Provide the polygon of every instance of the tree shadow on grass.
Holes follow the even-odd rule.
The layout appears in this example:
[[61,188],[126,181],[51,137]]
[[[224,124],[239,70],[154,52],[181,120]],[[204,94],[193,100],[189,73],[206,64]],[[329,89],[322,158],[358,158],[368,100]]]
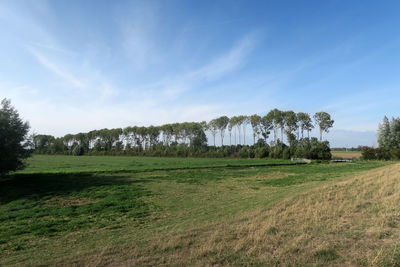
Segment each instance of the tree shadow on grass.
[[7,243],[3,249],[14,249],[8,245],[20,241],[25,245],[21,247],[28,247],[29,242],[18,239],[29,240],[31,235],[48,237],[88,229],[96,229],[108,227],[119,228],[127,219],[131,223],[143,223],[154,209],[143,197],[152,194],[142,184],[152,180],[133,180],[130,176],[98,174],[26,174],[11,176],[0,182],[0,252],[3,244]]
[[94,190],[99,187],[116,186],[122,186],[131,184],[148,182],[151,181],[142,179],[138,180],[129,179],[129,177],[120,175],[111,175],[84,173],[70,173],[68,174],[22,174],[10,176],[0,181],[0,205],[8,203],[22,198],[29,199],[39,199],[46,196],[52,196],[67,195],[80,192],[84,190],[93,188]]

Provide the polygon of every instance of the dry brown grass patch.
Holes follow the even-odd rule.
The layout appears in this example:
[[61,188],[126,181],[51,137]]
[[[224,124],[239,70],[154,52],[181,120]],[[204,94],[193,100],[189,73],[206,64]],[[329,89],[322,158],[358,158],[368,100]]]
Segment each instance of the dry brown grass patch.
[[293,173],[281,172],[277,171],[279,172],[274,172],[259,174],[252,176],[245,177],[244,181],[248,180],[252,180],[261,181],[268,179],[278,179],[287,177],[296,175]]
[[339,152],[333,151],[332,150],[332,155],[333,157],[342,158],[360,158],[361,156],[361,152],[343,152],[337,151]]
[[55,197],[48,200],[47,203],[48,206],[62,207],[75,206],[80,206],[96,202],[96,201],[91,199],[80,197],[68,196],[64,196],[66,197]]

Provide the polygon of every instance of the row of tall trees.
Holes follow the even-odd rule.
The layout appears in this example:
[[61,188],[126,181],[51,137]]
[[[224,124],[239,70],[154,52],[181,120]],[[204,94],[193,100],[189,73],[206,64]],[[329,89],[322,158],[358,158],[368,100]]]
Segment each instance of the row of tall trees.
[[[239,144],[246,145],[246,128],[250,123],[253,133],[253,144],[255,144],[258,139],[262,138],[267,142],[272,131],[273,135],[273,142],[277,143],[277,139],[284,143],[284,135],[289,143],[294,139],[298,140],[304,137],[304,132],[307,132],[308,139],[310,137],[310,133],[316,125],[319,129],[320,137],[319,136],[321,142],[323,132],[328,132],[330,128],[332,128],[334,121],[328,113],[324,112],[316,112],[312,118],[308,113],[301,112],[297,113],[293,111],[282,111],[277,109],[273,109],[264,116],[260,116],[256,114],[249,116],[234,116],[230,118],[223,116],[212,120],[207,124],[207,128],[211,133],[213,137],[213,143],[215,147],[215,138],[219,132],[221,145],[224,145],[224,139],[226,130],[228,130],[229,136],[229,145],[232,145],[232,131],[234,134],[234,143],[235,145]],[[280,139],[278,135],[280,130]]]
[[200,147],[206,145],[207,139],[204,130],[207,124],[204,122],[199,123],[195,122],[187,122],[183,123],[166,124],[161,126],[140,127],[136,126],[123,128],[94,130],[87,133],[68,134],[63,137],[56,138],[50,135],[34,135],[33,141],[35,152],[43,154],[83,154],[90,151],[94,152],[107,151],[119,151],[133,149],[137,151],[149,150],[157,145],[168,146],[182,144],[191,147]]
[[[42,154],[71,154],[75,155],[90,154],[121,154],[171,156],[194,156],[198,155],[209,156],[219,155],[226,156],[236,155],[244,146],[248,146],[246,139],[246,130],[250,124],[253,134],[253,147],[258,141],[258,147],[262,144],[266,145],[270,143],[271,147],[284,144],[284,136],[286,136],[286,145],[291,146],[304,137],[306,131],[308,138],[315,124],[320,130],[320,139],[322,139],[322,132],[327,132],[334,122],[328,113],[322,112],[317,113],[312,117],[306,113],[296,113],[292,111],[282,111],[275,109],[269,112],[263,117],[256,114],[249,116],[234,116],[230,118],[226,116],[221,116],[208,122],[190,122],[167,124],[159,126],[140,127],[136,126],[123,128],[94,130],[86,133],[70,134],[57,138],[50,135],[34,135],[33,140],[35,152]],[[228,132],[230,149],[223,149],[227,143],[225,139]],[[212,137],[211,145],[208,144],[207,133]],[[216,146],[216,139],[219,139],[221,146]],[[273,132],[273,139],[269,136]]]

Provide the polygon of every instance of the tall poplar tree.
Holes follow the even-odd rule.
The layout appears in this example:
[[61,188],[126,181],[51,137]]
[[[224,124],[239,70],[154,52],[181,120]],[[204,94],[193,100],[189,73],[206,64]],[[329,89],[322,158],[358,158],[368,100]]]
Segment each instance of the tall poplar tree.
[[253,133],[253,141],[254,145],[256,141],[256,136],[258,136],[260,132],[260,125],[261,117],[259,115],[255,114],[254,114],[250,116],[250,122],[252,127]]
[[322,133],[325,132],[329,132],[329,129],[332,128],[334,121],[333,119],[332,121],[330,114],[326,112],[317,112],[316,114],[315,112],[314,118],[316,122],[319,127],[320,133],[320,141],[322,141]]
[[390,137],[391,133],[390,128],[390,124],[389,119],[385,116],[382,123],[380,125],[379,123],[378,136],[378,143],[379,147],[385,148],[389,148],[390,146]]

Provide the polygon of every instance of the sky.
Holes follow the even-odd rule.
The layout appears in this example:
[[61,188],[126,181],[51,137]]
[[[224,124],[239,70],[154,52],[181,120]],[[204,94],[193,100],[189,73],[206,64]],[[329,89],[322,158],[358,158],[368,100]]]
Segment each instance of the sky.
[[104,128],[117,128],[135,125],[157,125],[174,122],[209,120],[222,115],[264,115],[273,108],[314,113],[320,111],[329,112],[335,121],[334,127],[325,137],[335,147],[341,146],[376,145],[376,130],[383,117],[399,117],[400,81],[400,1],[334,0],[253,1],[249,0],[208,1],[170,0],[153,1],[47,0],[0,0],[0,98],[10,98],[22,117],[29,121],[33,132],[58,136]]

